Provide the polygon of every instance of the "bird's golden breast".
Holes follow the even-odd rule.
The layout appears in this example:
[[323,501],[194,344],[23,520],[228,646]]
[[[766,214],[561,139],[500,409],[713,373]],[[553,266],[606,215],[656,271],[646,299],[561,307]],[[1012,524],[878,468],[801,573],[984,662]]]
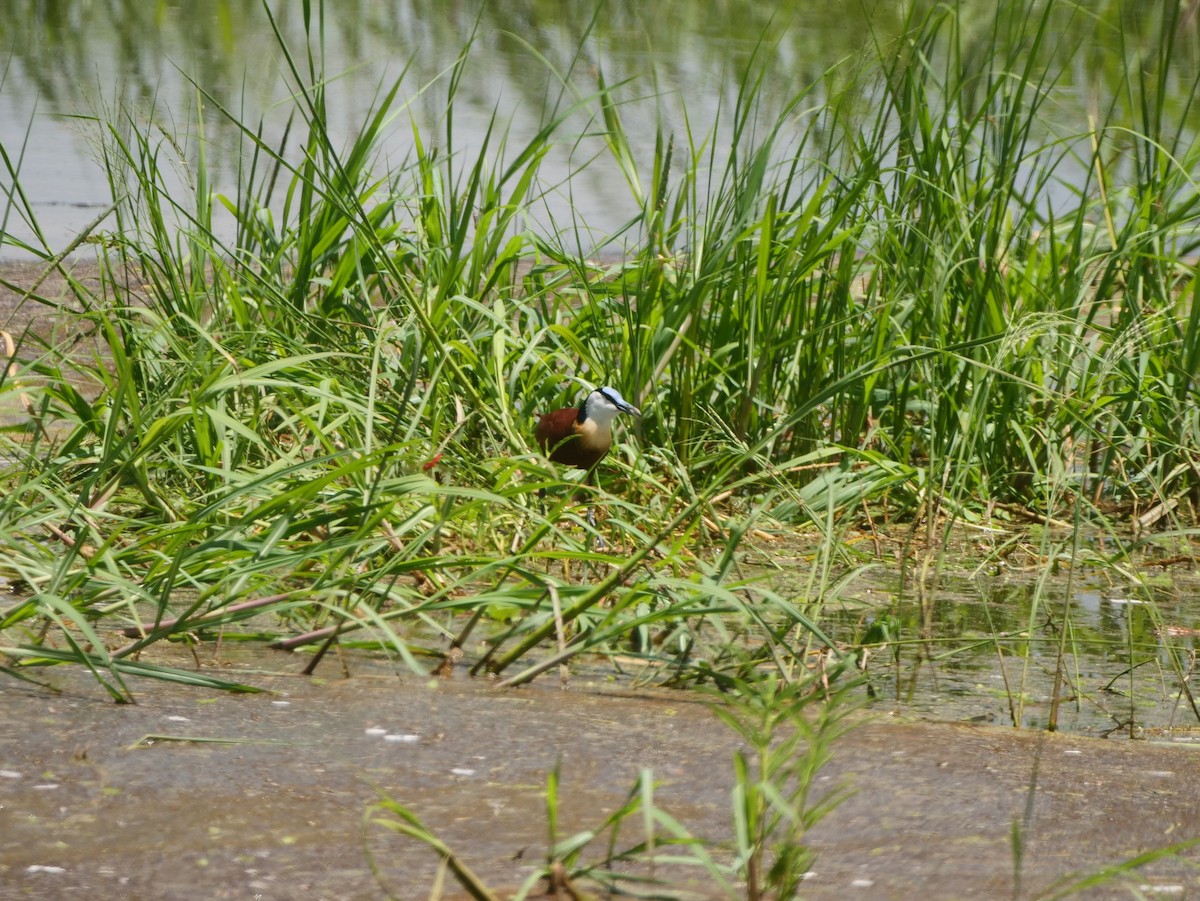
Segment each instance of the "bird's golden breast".
[[607,449],[611,443],[611,430],[607,429],[601,430],[593,420],[587,419],[581,423],[577,421],[573,424],[573,429],[580,443],[589,448],[600,449]]

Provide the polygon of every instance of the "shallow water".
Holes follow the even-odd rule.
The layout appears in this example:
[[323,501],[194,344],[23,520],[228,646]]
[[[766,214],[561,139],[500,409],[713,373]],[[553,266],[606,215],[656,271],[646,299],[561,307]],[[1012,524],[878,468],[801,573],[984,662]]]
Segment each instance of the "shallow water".
[[[1200,743],[1200,698],[1192,699],[1191,681],[1200,633],[1200,576],[1181,566],[1155,571],[1147,580],[1157,586],[1148,594],[1084,568],[1073,581],[1064,573],[1044,579],[1025,573],[973,577],[954,571],[942,574],[935,589],[919,591],[903,586],[900,575],[880,565],[836,598],[824,597],[819,613],[809,612],[842,652],[856,654],[866,644],[864,701],[871,712],[891,716],[1058,731],[1097,737]],[[615,658],[581,655],[571,662],[572,677],[633,690],[669,684],[681,674],[686,685],[690,668],[715,649],[705,646],[713,634],[695,621],[678,624],[698,642],[671,640],[646,658],[626,646],[614,646]],[[808,564],[799,559],[768,577],[774,588],[803,606],[787,586],[807,578]],[[260,642],[229,639],[223,646],[201,645],[214,653],[259,656],[271,663],[278,658]],[[445,643],[441,635],[414,621],[404,631],[417,653],[441,651]],[[246,635],[275,635],[281,626],[267,614],[240,627]],[[461,668],[464,672],[489,647],[485,627],[478,628]],[[881,648],[868,633],[872,625],[888,618],[893,622],[890,642]],[[385,657],[359,651],[358,664],[375,669]],[[328,676],[340,666],[332,656],[323,661],[319,671]],[[540,683],[557,683],[559,669],[538,676]],[[0,576],[0,598],[17,588]],[[173,654],[168,643],[158,643],[152,652]],[[761,549],[746,553],[749,562]]]
[[[1085,571],[1071,583],[1064,572],[1043,582],[1031,574],[983,577],[943,576],[937,589],[927,594],[896,588],[898,580],[825,606],[826,625],[837,640],[853,646],[880,617],[895,616],[899,626],[899,641],[867,658],[874,705],[908,715],[1044,729],[1054,722],[1059,730],[1091,735],[1154,736],[1188,742],[1200,740],[1200,715],[1189,696],[1190,678],[1200,632],[1200,595],[1195,574],[1184,571],[1155,576],[1163,587],[1148,596],[1095,572]],[[1058,710],[1053,709],[1056,676],[1061,679]],[[1061,626],[1066,616],[1066,641]]]

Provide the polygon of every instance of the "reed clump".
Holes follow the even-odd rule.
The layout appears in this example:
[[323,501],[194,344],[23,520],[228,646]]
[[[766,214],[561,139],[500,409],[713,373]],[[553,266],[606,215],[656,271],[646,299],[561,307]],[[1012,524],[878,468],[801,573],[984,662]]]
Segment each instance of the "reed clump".
[[[9,675],[68,659],[87,664],[115,698],[127,699],[143,651],[166,638],[215,634],[373,641],[416,671],[431,668],[447,643],[519,682],[583,652],[632,655],[687,679],[748,678],[765,664],[786,681],[800,677],[810,651],[838,647],[820,624],[820,598],[846,572],[839,537],[850,525],[1071,518],[1105,529],[1193,526],[1200,477],[1197,390],[1200,356],[1193,114],[1173,53],[1186,27],[1176,3],[1165,5],[1152,48],[1122,47],[1122,92],[1087,121],[1063,128],[1049,108],[1073,59],[1047,40],[1073,6],[1028,1],[983,16],[955,6],[912,15],[902,30],[789,97],[769,122],[754,60],[712,134],[659,132],[651,159],[640,162],[621,120],[628,87],[597,79],[520,144],[495,120],[469,156],[455,144],[454,104],[470,46],[445,78],[446,118],[435,135],[413,124],[413,154],[405,164],[380,167],[380,136],[404,109],[404,78],[387,89],[349,142],[332,137],[317,40],[299,53],[280,39],[296,93],[290,128],[277,144],[205,95],[245,144],[237,193],[213,191],[202,136],[187,143],[125,111],[95,122],[113,192],[113,220],[94,235],[102,286],[71,282],[72,314],[98,345],[95,354],[25,335],[15,368],[0,369],[0,396],[22,396],[31,411],[1,433],[0,575],[24,589],[0,608],[0,658]],[[590,165],[612,167],[630,187],[635,213],[609,246],[578,249],[578,222],[551,234],[527,224],[551,188],[541,168],[564,121],[587,117],[605,149]],[[592,499],[605,513],[593,530],[564,480],[530,445],[533,413],[564,404],[594,383],[613,383],[647,415],[608,457]],[[804,596],[787,597],[741,576],[736,550],[748,534],[815,527],[824,539]],[[488,621],[487,645],[469,644],[465,614]],[[33,215],[16,190],[7,192],[10,215]],[[57,252],[26,246],[58,267]]]

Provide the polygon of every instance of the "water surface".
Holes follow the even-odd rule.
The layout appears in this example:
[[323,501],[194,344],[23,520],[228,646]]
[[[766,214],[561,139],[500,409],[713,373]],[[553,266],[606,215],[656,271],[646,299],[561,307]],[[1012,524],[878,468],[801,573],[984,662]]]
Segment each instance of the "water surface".
[[[589,0],[447,3],[432,0],[359,0],[329,5],[327,19],[310,23],[313,51],[327,83],[332,132],[347,137],[359,131],[380,92],[403,74],[400,114],[391,122],[381,147],[380,168],[396,168],[412,155],[412,122],[444,144],[449,72],[468,45],[470,55],[453,103],[455,150],[471,160],[493,118],[507,136],[509,159],[555,115],[580,105],[562,124],[543,169],[545,197],[529,214],[540,229],[578,231],[581,245],[599,246],[637,212],[631,192],[605,150],[594,97],[601,79],[617,87],[620,113],[639,161],[651,158],[657,130],[717,151],[717,165],[747,70],[763,74],[758,120],[773,125],[787,100],[812,92],[789,116],[801,133],[805,119],[840,85],[853,84],[867,46],[893,46],[904,23],[897,3],[799,0],[747,4],[714,0],[667,0],[654,4]],[[294,78],[260,1],[209,2],[18,3],[0,1],[0,137],[38,227],[11,210],[3,230],[36,246],[58,251],[108,206],[114,194],[100,160],[102,142],[135,131],[172,137],[163,147],[163,162],[178,166],[181,183],[193,172],[201,139],[216,191],[235,196],[245,143],[221,108],[274,141],[284,132]],[[1039,139],[1083,142],[1097,111],[1113,116],[1113,124],[1139,124],[1124,112],[1126,65],[1157,44],[1157,4],[1115,4],[1094,15],[1064,2],[1055,12],[1053,37],[1042,44],[1038,66],[1055,77]],[[1195,28],[1181,32],[1170,76],[1165,112],[1194,134],[1197,112],[1189,107],[1196,52]],[[962,2],[961,51],[970,67],[989,57],[994,4]],[[268,4],[296,61],[304,68],[305,27],[300,4],[277,0]],[[1061,200],[1066,203],[1089,175],[1067,158]],[[858,103],[868,118],[878,98],[864,95]],[[1108,139],[1128,148],[1128,137],[1116,129]],[[20,249],[5,243],[0,256],[22,256]],[[1024,62],[1019,52],[1006,63],[1019,70]],[[1030,36],[1015,35],[1018,50]]]

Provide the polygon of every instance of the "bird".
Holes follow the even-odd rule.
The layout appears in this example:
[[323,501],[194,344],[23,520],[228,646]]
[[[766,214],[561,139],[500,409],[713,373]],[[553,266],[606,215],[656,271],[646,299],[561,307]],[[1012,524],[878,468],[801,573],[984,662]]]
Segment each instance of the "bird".
[[[585,470],[585,483],[589,482],[597,465],[607,453],[612,444],[612,424],[618,415],[625,413],[640,417],[641,411],[626,401],[616,389],[606,386],[590,392],[579,407],[570,407],[543,414],[539,418],[534,431],[535,438],[542,450],[552,462]],[[594,514],[589,506],[588,521],[594,527]]]
[[580,406],[560,409],[540,416],[534,432],[538,444],[551,461],[591,472],[608,451],[612,443],[612,423],[619,414],[626,413],[641,417],[640,410],[627,402],[616,389],[606,386],[589,393]]

